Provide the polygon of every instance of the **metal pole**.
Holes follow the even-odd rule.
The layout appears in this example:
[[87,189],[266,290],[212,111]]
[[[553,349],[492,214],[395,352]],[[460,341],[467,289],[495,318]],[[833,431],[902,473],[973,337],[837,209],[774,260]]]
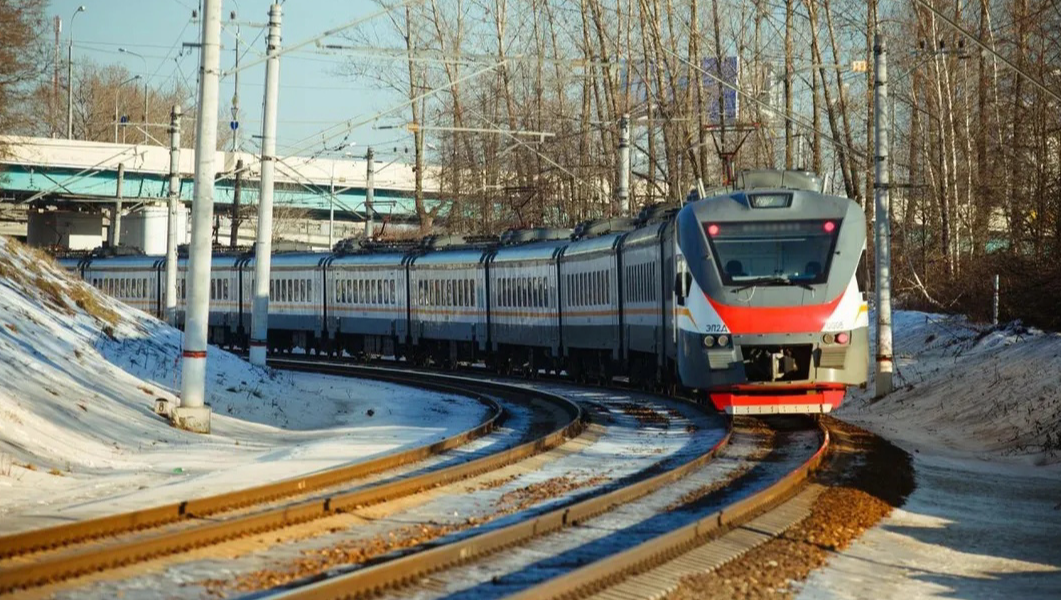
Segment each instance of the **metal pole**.
[[144,82],[144,96],[145,94],[144,103],[143,137],[144,144],[147,144],[149,139],[148,129],[149,117],[149,90],[147,77],[145,75]]
[[73,91],[72,68],[72,18],[71,21],[71,38],[68,43],[68,62],[67,77],[68,91],[67,114],[67,139],[72,140],[72,135],[73,129],[72,124],[73,114],[72,97]]
[[374,232],[374,226],[373,222],[374,216],[373,210],[374,190],[374,154],[373,149],[369,147],[366,154],[366,204],[365,202],[366,212],[365,232],[364,236],[366,240],[372,240]]
[[199,95],[196,138],[196,161],[194,181],[194,201],[192,209],[192,238],[187,275],[187,316],[185,327],[182,379],[181,404],[175,415],[178,426],[205,433],[210,429],[210,410],[205,405],[205,392],[211,260],[211,241],[214,194],[220,51],[220,22],[221,0],[204,0]]
[[72,30],[72,26],[77,14],[86,10],[85,5],[80,5],[75,11],[72,16],[69,23],[68,57],[67,72],[68,95],[67,112],[67,139],[72,139],[72,135],[73,129],[72,125],[73,113],[72,98],[73,90],[72,67],[72,47],[73,43]]
[[281,5],[275,2],[270,7],[267,46],[266,81],[262,143],[259,210],[257,234],[253,308],[249,358],[252,364],[265,365],[268,337],[268,320],[271,256],[272,223],[278,94],[281,12]]
[[120,234],[123,192],[123,186],[125,170],[124,163],[119,163],[116,187],[116,200],[109,234],[109,246],[114,247],[120,245]]
[[619,146],[617,198],[619,208],[623,215],[630,215],[629,196],[630,156],[630,126],[629,113],[622,115],[620,122],[620,142]]
[[[234,62],[234,88],[231,106],[231,112],[233,121],[239,124],[239,69],[240,47],[240,26],[236,22]],[[238,143],[238,127],[232,131],[232,152],[236,152],[239,148]],[[230,16],[231,21],[236,19],[236,11],[231,11]]]
[[[329,241],[328,248],[331,249],[334,247],[334,205],[335,199],[334,172],[330,183],[329,200]],[[334,160],[333,162],[333,172],[334,170]]]
[[992,312],[992,324],[997,326],[999,318],[1000,281],[998,273],[994,277],[993,303]]
[[177,270],[178,222],[178,215],[180,184],[179,162],[180,154],[180,133],[181,111],[180,105],[174,105],[171,112],[170,135],[170,156],[168,202],[168,211],[166,269],[165,310],[164,315],[166,322],[172,326],[176,326],[176,307],[177,303],[176,292]]
[[115,91],[115,98],[114,121],[114,143],[117,144],[118,142],[119,130],[119,107],[120,85]]
[[238,238],[240,222],[240,209],[242,182],[244,163],[242,159],[238,159],[236,165],[235,181],[230,229],[230,247],[234,248],[238,246]]
[[875,396],[880,397],[893,391],[893,366],[891,301],[890,214],[889,144],[886,109],[888,102],[887,77],[887,53],[883,37],[879,31],[875,35],[874,53],[875,57],[875,93],[876,173],[876,296],[877,336],[877,368],[875,384]]

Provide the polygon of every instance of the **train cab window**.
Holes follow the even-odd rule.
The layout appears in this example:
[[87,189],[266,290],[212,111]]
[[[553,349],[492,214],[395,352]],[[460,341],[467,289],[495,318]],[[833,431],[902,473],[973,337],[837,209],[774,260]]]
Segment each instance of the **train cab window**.
[[829,269],[842,223],[839,219],[745,222],[731,223],[705,223],[704,228],[720,277],[724,285],[802,285],[827,282]]

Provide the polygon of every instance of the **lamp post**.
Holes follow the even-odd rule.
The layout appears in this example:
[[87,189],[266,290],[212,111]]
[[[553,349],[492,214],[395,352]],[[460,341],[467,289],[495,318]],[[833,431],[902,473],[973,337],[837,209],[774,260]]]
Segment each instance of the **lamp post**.
[[144,81],[144,102],[143,125],[143,140],[145,144],[148,142],[148,134],[147,130],[148,124],[149,102],[149,95],[147,71],[147,62],[144,56],[136,52],[120,47],[119,52],[131,55],[139,58],[143,62],[144,70],[143,83]]
[[118,84],[115,90],[114,126],[114,143],[118,143],[118,137],[120,121],[119,104],[121,87],[128,83],[138,80],[141,76],[137,75],[129,79]]
[[72,140],[72,135],[73,129],[72,125],[73,109],[72,98],[73,90],[72,67],[72,48],[73,46],[72,27],[74,20],[79,13],[87,10],[86,5],[80,5],[74,12],[70,20],[70,36],[68,42],[68,74],[67,82],[68,86],[67,127],[67,138]]

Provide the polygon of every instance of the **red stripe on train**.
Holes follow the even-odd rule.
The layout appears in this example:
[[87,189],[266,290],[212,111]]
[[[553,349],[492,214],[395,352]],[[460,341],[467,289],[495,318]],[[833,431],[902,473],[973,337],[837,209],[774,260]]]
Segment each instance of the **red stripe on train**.
[[842,299],[842,294],[829,303],[803,306],[769,307],[752,307],[727,305],[716,301],[705,294],[707,299],[732,334],[757,334],[818,332],[824,328],[825,323],[834,312]]

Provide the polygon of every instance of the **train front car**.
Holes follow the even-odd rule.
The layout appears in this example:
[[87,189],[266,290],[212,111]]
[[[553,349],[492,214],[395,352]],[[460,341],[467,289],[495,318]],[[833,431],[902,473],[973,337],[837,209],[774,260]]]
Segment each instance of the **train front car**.
[[676,283],[679,342],[679,371],[684,386],[706,391],[717,409],[733,414],[826,413],[839,406],[847,386],[864,384],[868,368],[868,313],[854,274],[866,246],[865,220],[860,207],[850,199],[822,194],[819,178],[807,172],[744,172],[731,192],[687,204],[678,215],[679,270]]

